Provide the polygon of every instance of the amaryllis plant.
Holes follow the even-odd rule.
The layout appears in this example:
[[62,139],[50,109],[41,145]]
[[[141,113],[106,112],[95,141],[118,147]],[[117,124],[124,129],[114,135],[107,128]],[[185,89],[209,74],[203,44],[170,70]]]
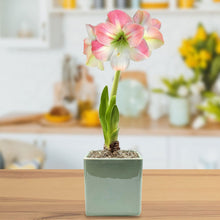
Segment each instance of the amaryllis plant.
[[156,49],[162,46],[164,42],[163,37],[160,31],[161,24],[159,20],[151,18],[149,13],[146,11],[138,10],[133,17],[120,10],[115,10],[108,13],[108,17],[106,22],[98,24],[97,26],[87,25],[88,38],[84,39],[84,53],[87,57],[87,66],[97,67],[104,71],[104,67],[103,63],[110,60],[112,68],[116,71],[114,79],[111,93],[109,98],[107,85],[104,89],[102,93],[99,111],[99,116],[103,131],[105,142],[105,148],[113,152],[120,149],[118,139],[119,125],[119,112],[116,103],[116,95],[121,72],[127,69],[131,60],[136,61],[140,61],[148,58],[151,54],[152,50]]

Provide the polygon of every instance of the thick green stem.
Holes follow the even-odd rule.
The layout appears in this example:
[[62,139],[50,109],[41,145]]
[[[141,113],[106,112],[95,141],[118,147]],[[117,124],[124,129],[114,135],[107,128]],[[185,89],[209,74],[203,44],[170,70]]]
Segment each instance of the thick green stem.
[[120,77],[121,71],[116,71],[114,78],[113,85],[112,87],[110,101],[111,99],[111,97],[116,96],[118,87],[118,85]]

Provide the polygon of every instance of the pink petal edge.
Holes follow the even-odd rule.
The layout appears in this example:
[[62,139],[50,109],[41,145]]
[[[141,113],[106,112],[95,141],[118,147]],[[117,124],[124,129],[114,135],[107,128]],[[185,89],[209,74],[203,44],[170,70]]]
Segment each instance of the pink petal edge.
[[143,39],[144,35],[144,29],[141,25],[137,24],[127,24],[123,29],[127,37],[128,42],[131,48],[132,47],[136,47],[140,44]]
[[130,58],[134,61],[139,61],[143,60],[147,58],[151,55],[151,53],[147,44],[145,40],[142,40],[142,41],[138,47],[134,48],[133,47],[130,51]]
[[144,26],[147,25],[150,20],[150,14],[146,11],[142,10],[138,10],[133,17],[134,22],[136,23]]
[[95,40],[96,37],[95,32],[95,27],[89,24],[87,24],[86,27],[88,35],[90,40]]
[[117,32],[117,30],[116,26],[108,22],[104,23],[102,23],[96,26],[95,28],[95,32],[97,39],[101,44],[110,46],[111,42],[112,42],[114,37]]
[[144,37],[144,38],[146,41],[150,49],[151,50],[156,49],[162,46],[164,43],[163,35],[161,33],[157,28],[153,27],[152,27],[148,29]]
[[83,51],[84,55],[87,55],[87,52],[90,45],[91,47],[91,44],[88,38],[87,38],[85,39],[84,40],[84,50]]
[[97,59],[103,61],[108,61],[110,58],[113,52],[113,48],[110,46],[106,46],[102,44],[96,40],[94,41],[92,41],[92,52]]
[[126,24],[131,23],[132,23],[132,20],[130,16],[126,13],[120,10],[114,10],[108,13],[108,21],[113,24],[117,26],[120,26],[122,29]]
[[153,18],[152,20],[151,18],[150,25],[151,26],[156,27],[158,29],[162,28],[161,27],[161,22],[157,19]]

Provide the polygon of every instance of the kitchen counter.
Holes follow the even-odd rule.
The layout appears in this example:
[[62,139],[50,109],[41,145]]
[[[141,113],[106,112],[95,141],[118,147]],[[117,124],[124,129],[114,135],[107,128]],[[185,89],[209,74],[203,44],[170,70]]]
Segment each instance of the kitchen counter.
[[[120,135],[133,135],[156,136],[213,136],[220,137],[220,124],[214,123],[207,124],[204,128],[197,130],[192,129],[191,126],[183,127],[175,127],[170,125],[167,117],[164,117],[156,121],[151,120],[148,116],[143,116],[139,118],[127,118],[121,117],[120,122]],[[77,123],[71,126],[48,126],[42,125],[38,123],[33,123],[29,124],[12,125],[4,126],[0,126],[0,133],[26,133],[49,134],[64,134],[101,135],[102,133],[101,128],[90,128],[81,126]]]
[[[0,175],[0,219],[8,220],[51,219],[63,219],[67,220],[74,219],[86,219],[84,208],[84,185],[83,170],[39,170],[13,171],[1,170]],[[181,170],[177,171],[173,170],[144,170],[143,175],[143,185],[142,212],[141,216],[133,219],[152,220],[150,219],[169,220],[220,220],[220,172],[217,170]],[[114,219],[116,218],[91,217],[87,219]],[[121,219],[130,219],[128,216]]]

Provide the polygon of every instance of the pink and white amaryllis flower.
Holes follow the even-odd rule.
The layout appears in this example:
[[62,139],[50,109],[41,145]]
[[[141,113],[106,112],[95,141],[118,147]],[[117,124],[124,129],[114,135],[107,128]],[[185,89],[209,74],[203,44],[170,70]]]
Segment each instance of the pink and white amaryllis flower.
[[163,36],[159,30],[161,28],[161,24],[159,20],[153,18],[152,19],[150,15],[147,11],[139,10],[138,10],[133,17],[133,21],[138,24],[142,25],[145,29],[144,38],[150,50],[151,51],[160,47],[164,44]]
[[87,37],[84,41],[84,54],[88,56],[87,57],[86,65],[93,67],[97,67],[101,70],[104,70],[103,62],[102,61],[97,59],[92,52],[92,44],[91,46],[92,41],[96,40],[95,29],[94,31],[94,26],[90,25],[86,25],[87,28],[88,38]]
[[155,19],[151,19],[149,14],[142,11],[138,11],[133,18],[133,19],[128,15],[124,12],[119,10],[115,10],[108,13],[108,18],[106,22],[93,27],[91,25],[87,26],[89,37],[84,42],[84,52],[87,56],[87,64],[91,66],[102,66],[104,61],[110,61],[112,66],[114,70],[119,71],[123,71],[129,66],[130,60],[136,61],[140,61],[145,59],[149,57],[152,50],[157,48],[163,44],[163,39],[162,35],[159,30],[160,26],[160,22]]
[[92,52],[98,60],[106,61],[110,60],[112,66],[114,70],[118,71],[122,71],[126,69],[129,65],[130,59],[137,60],[144,59],[149,56],[149,50],[147,45],[143,38],[144,34],[144,28],[140,25],[133,22],[131,17],[124,12],[119,10],[114,10],[109,13],[108,16],[107,22],[99,24],[95,28],[95,34],[97,39],[92,42]]

